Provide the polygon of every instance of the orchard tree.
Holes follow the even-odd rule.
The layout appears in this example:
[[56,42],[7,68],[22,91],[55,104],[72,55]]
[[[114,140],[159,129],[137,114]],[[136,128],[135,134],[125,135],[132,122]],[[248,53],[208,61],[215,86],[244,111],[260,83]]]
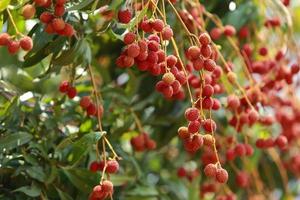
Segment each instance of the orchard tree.
[[300,145],[299,47],[299,32],[300,4],[295,0],[199,0],[7,0],[0,0],[0,7],[0,123],[0,198],[11,200],[37,199],[88,200],[116,199],[121,200],[182,200],[211,199],[223,200],[242,199],[258,200],[277,199],[293,199],[300,194],[298,178],[300,174]]

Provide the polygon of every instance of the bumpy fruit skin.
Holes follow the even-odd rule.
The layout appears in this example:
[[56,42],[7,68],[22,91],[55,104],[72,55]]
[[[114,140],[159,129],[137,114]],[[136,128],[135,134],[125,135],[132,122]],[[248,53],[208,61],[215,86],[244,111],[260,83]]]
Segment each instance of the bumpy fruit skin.
[[157,19],[153,22],[152,27],[155,31],[160,32],[163,30],[164,26],[164,22],[160,19]]
[[129,32],[125,34],[124,38],[123,42],[124,40],[124,43],[128,45],[129,44],[133,43],[134,42],[136,38],[136,34],[131,32]]
[[211,119],[206,119],[203,124],[203,126],[204,130],[211,133],[215,131],[216,129],[216,123]]
[[188,125],[188,130],[190,133],[194,133],[198,132],[199,128],[200,130],[201,123],[198,121],[191,121]]
[[209,163],[211,164],[206,165],[204,169],[204,172],[207,177],[216,177],[217,168],[215,164]]
[[228,173],[225,169],[221,168],[219,169],[217,169],[216,174],[216,180],[220,183],[226,183],[228,179]]
[[0,33],[0,46],[7,46],[10,40],[10,35],[6,33]]
[[125,24],[129,23],[132,17],[132,14],[130,10],[126,9],[127,10],[119,10],[118,15],[118,19],[120,23],[124,23]]
[[199,47],[195,46],[191,46],[191,48],[190,46],[187,52],[188,57],[192,59],[193,61],[193,59],[197,59],[200,55],[200,51]]
[[70,86],[70,83],[67,81],[63,81],[59,86],[59,90],[61,93],[65,93],[69,90]]
[[190,137],[190,133],[188,132],[188,128],[186,127],[180,127],[178,130],[178,136],[182,139],[186,139]]
[[43,23],[47,24],[51,22],[54,17],[50,12],[44,11],[46,12],[43,12],[40,16],[40,21]]
[[206,97],[209,97],[213,95],[214,93],[214,88],[210,85],[208,84],[204,86],[203,89],[202,95]]
[[200,33],[199,39],[199,43],[200,41],[201,45],[205,45],[204,46],[208,45],[211,41],[210,37],[208,33],[202,33],[201,35]]
[[35,14],[36,10],[34,6],[30,4],[25,5],[22,9],[22,14],[25,19],[29,19],[33,18],[33,17]]
[[56,18],[52,20],[52,26],[55,31],[60,31],[64,29],[65,28],[65,24],[64,20],[59,18]]
[[108,162],[107,160],[107,165],[106,172],[111,174],[114,173],[118,172],[119,168],[119,163],[115,160],[109,160]]
[[111,181],[107,180],[106,180],[104,181],[103,181],[101,185],[102,185],[103,192],[104,192],[110,196],[112,195],[114,190],[113,189],[113,183]]
[[20,48],[20,44],[19,41],[9,41],[7,45],[9,53],[12,54],[13,54],[17,53]]
[[204,69],[211,72],[214,71],[215,67],[216,69],[216,64],[214,60],[210,59],[208,59],[204,61]]
[[164,28],[162,32],[162,36],[163,40],[170,40],[173,36],[173,30],[169,27],[171,26],[168,26],[164,27]]
[[127,55],[133,58],[137,57],[140,53],[140,48],[138,44],[134,43],[129,45],[128,46],[127,51]]
[[33,46],[33,42],[31,38],[28,36],[23,37],[20,41],[20,45],[22,49],[26,51],[30,51],[31,50]]
[[165,73],[162,78],[162,79],[166,84],[171,85],[175,80],[175,76],[170,72],[166,73]]
[[185,118],[189,121],[193,121],[198,120],[199,116],[200,116],[199,112],[197,108],[188,108],[185,112]]

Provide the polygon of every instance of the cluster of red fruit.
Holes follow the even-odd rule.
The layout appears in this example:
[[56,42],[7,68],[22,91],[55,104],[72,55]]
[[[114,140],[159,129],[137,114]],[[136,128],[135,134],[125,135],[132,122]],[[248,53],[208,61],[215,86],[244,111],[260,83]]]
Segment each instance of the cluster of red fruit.
[[103,180],[105,181],[101,181],[101,183],[93,188],[93,190],[91,194],[90,195],[89,200],[103,200],[108,198],[112,198],[113,193],[114,191],[113,187],[113,183],[112,182],[108,180]]
[[[103,200],[107,198],[112,198],[113,192],[113,186],[112,182],[108,180],[104,180],[98,185],[94,187],[92,192],[90,195],[89,200]],[[94,172],[99,171],[105,171],[105,173],[112,174],[117,173],[119,170],[119,164],[117,160],[108,160],[105,165],[105,161],[99,161],[101,162],[93,161],[90,166],[90,171]]]
[[211,135],[207,134],[203,136],[199,134],[199,131],[201,127],[201,125],[205,132],[212,133],[216,130],[216,123],[211,119],[206,119],[202,120],[200,116],[199,111],[197,108],[193,107],[192,108],[188,108],[185,112],[185,117],[189,122],[188,127],[181,126],[178,130],[178,135],[184,142],[184,146],[187,152],[195,153],[203,144],[210,146],[214,143],[214,139]]
[[32,49],[33,45],[32,39],[28,36],[21,36],[23,37],[19,40],[13,39],[15,38],[6,33],[0,33],[0,46],[4,46],[7,47],[8,51],[10,54],[14,54],[18,52],[21,47],[24,51],[29,51]]
[[235,159],[236,157],[251,156],[253,155],[254,151],[253,147],[249,144],[239,143],[240,144],[235,144],[237,145],[233,148],[228,149],[226,152],[226,159],[229,161],[231,161]]
[[112,174],[117,173],[119,169],[119,164],[117,160],[108,160],[106,163],[106,168],[105,165],[105,161],[99,161],[101,162],[94,161],[91,163],[89,168],[91,172],[103,171],[105,167],[105,173]]
[[288,142],[287,138],[283,135],[279,135],[275,140],[272,138],[263,139],[261,138],[256,141],[256,147],[262,149],[270,148],[276,146],[282,150],[286,149],[287,147]]
[[55,3],[50,0],[35,0],[38,1],[45,1],[45,4],[36,4],[47,8],[51,7],[52,4],[54,9],[55,10],[53,14],[47,11],[44,11],[40,16],[40,21],[46,25],[45,30],[46,32],[50,34],[54,34],[55,33],[60,35],[69,37],[73,36],[75,32],[73,26],[70,24],[65,22],[63,18],[61,17],[64,15],[65,11],[65,4],[67,0],[56,0]]
[[214,178],[217,182],[222,183],[226,183],[228,179],[228,174],[226,170],[221,167],[219,163],[213,164],[214,163],[209,163],[211,164],[206,165],[204,169],[204,172],[207,177],[209,177]]
[[[97,108],[96,104],[92,102],[91,98],[88,96],[83,96],[80,101],[80,106],[85,110],[86,110],[88,116],[98,116],[102,117],[104,110],[103,106],[101,103]],[[61,93],[65,93],[71,99],[72,99],[77,95],[77,91],[75,87],[72,86],[70,82],[66,81],[64,81],[60,84],[59,89],[59,90]]]
[[230,25],[227,25],[222,29],[218,27],[212,28],[210,32],[210,36],[213,40],[217,40],[221,38],[222,35],[223,37],[223,35],[228,37],[232,37],[232,36],[236,35],[236,30],[234,26]]
[[67,81],[64,81],[60,83],[59,87],[59,91],[62,93],[68,94],[66,95],[71,99],[72,99],[77,95],[77,91],[75,87],[71,85],[71,83]]
[[[233,126],[237,131],[241,131],[242,127],[245,125],[251,126],[256,122],[259,120],[259,115],[257,111],[252,108],[250,108],[248,103],[244,97],[239,98],[239,97],[233,94],[227,97],[227,107],[233,114],[232,118],[229,121],[229,125]],[[261,117],[262,122],[263,121],[264,117]],[[252,98],[250,99],[254,99],[254,97],[252,94]]]
[[149,138],[148,134],[146,133],[142,133],[138,135],[132,138],[131,138],[130,142],[132,146],[135,151],[140,152],[147,150],[152,150],[156,148],[156,143],[153,139]]
[[[245,62],[245,72],[250,72],[249,85],[241,86],[237,82],[237,76],[234,72],[234,65],[229,61],[223,65],[228,81],[235,87],[239,87],[239,91],[227,97],[226,108],[233,113],[229,123],[240,133],[245,126],[251,127],[258,122],[267,126],[271,125],[277,120],[282,126],[282,133],[275,139],[257,139],[256,146],[263,149],[276,146],[283,150],[287,149],[288,145],[295,138],[300,137],[299,126],[300,112],[294,101],[285,99],[276,94],[283,89],[286,84],[292,85],[294,77],[299,73],[300,67],[296,64],[290,65],[291,62],[284,58],[284,53],[280,50],[272,60],[268,49],[263,46],[257,49],[256,58],[260,59],[255,61],[252,47],[245,39],[250,37],[252,33],[246,25],[238,31],[231,25],[215,24],[219,27],[211,29],[210,36],[202,30],[204,6],[187,6],[187,10],[179,11],[181,19],[190,31],[195,34],[201,32],[197,42],[193,41],[193,46],[189,47],[185,53],[187,64],[185,65],[178,55],[166,55],[165,46],[165,40],[172,40],[173,30],[160,19],[143,19],[139,24],[137,31],[143,31],[143,35],[149,33],[145,39],[139,39],[134,31],[125,34],[124,42],[127,46],[117,61],[118,66],[125,68],[136,64],[139,70],[148,71],[154,75],[163,75],[161,80],[156,85],[156,90],[163,94],[167,99],[174,98],[179,99],[184,98],[183,85],[191,86],[196,99],[191,108],[186,109],[185,116],[189,123],[187,127],[180,127],[177,134],[184,142],[184,147],[189,153],[194,153],[204,146],[201,158],[204,164],[204,172],[208,177],[212,177],[221,184],[227,182],[228,174],[226,170],[222,168],[220,163],[224,163],[221,156],[220,162],[216,150],[223,150],[224,146],[217,144],[213,134],[216,129],[216,123],[212,119],[205,117],[206,111],[217,110],[221,107],[220,100],[211,96],[222,93],[226,90],[219,80],[222,74],[222,68],[216,64],[218,57],[218,50],[211,40],[217,40],[224,36]],[[227,150],[225,149],[227,161],[233,161],[236,157],[253,156],[254,150],[251,144],[253,140],[245,143],[232,142]],[[236,184],[241,187],[246,187],[250,184],[249,175],[245,172],[239,172],[236,176]],[[117,13],[120,23],[130,23],[133,14],[128,10],[124,10]],[[276,118],[270,115],[260,116],[259,111],[262,106],[270,106],[276,114]],[[266,20],[265,27],[270,28],[280,26],[281,21],[274,17]],[[187,173],[183,167],[178,170],[178,177],[192,177],[193,172]],[[218,196],[218,199],[236,199],[231,195]],[[174,91],[182,91],[179,98],[174,97]],[[200,128],[210,134],[200,135]],[[232,39],[236,34],[239,38],[238,42]],[[289,1],[283,0],[284,5],[288,6]],[[283,64],[289,63],[287,67]]]
[[293,154],[289,160],[284,163],[285,168],[288,169],[294,174],[298,177],[300,176],[300,154],[298,153],[294,155]]
[[[160,44],[164,41],[170,40],[173,36],[173,32],[171,28],[167,25],[160,19],[143,19],[139,24],[139,29],[146,33],[151,33],[147,39],[143,39],[136,41],[137,38],[135,33],[131,32],[126,33],[124,37],[124,42],[127,46],[120,56],[116,62],[119,67],[130,67],[136,64],[139,70],[143,71],[147,71],[155,76],[163,74],[162,81],[159,81],[156,85],[156,89],[163,94],[166,98],[183,99],[185,95],[183,89],[182,91],[181,85],[185,84],[186,80],[183,70],[182,72],[177,69],[181,67],[177,57],[173,55],[166,55],[165,51],[162,49]],[[124,12],[119,13],[119,20],[124,23],[128,18],[124,17]]]
[[242,188],[245,188],[249,186],[250,182],[250,177],[248,173],[243,171],[241,171],[237,173],[235,179],[235,181],[237,185],[238,186]]
[[92,102],[91,98],[89,96],[85,96],[81,98],[80,102],[80,106],[85,110],[86,110],[88,116],[96,116],[97,118],[98,114],[101,118],[102,117],[104,110],[103,106],[104,105],[100,104],[97,109],[97,105],[96,104]]
[[191,182],[197,177],[200,175],[199,171],[196,169],[190,169],[185,167],[181,167],[179,168],[178,168],[177,172],[177,176],[181,178],[187,178],[187,180],[189,180]]

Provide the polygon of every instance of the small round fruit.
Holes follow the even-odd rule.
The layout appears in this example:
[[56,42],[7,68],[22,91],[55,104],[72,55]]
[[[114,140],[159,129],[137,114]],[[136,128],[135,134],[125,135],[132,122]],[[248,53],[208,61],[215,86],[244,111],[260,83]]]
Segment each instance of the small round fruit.
[[209,163],[211,164],[206,165],[204,169],[204,172],[207,177],[214,177],[216,176],[217,168],[215,164]]
[[67,81],[63,81],[59,86],[59,90],[61,93],[65,93],[69,90],[70,86],[70,83]]
[[0,33],[0,46],[7,46],[10,40],[10,35],[7,33]]
[[52,26],[55,31],[60,31],[64,29],[65,27],[65,23],[63,19],[59,18],[56,18],[52,20]]
[[91,104],[91,100],[89,96],[85,96],[81,98],[80,102],[80,106],[85,109],[87,109],[90,104]]
[[221,168],[219,169],[217,169],[216,174],[216,180],[220,183],[226,183],[228,179],[228,173],[225,169]]
[[22,9],[22,14],[25,19],[29,19],[33,18],[33,17],[35,14],[36,10],[34,6],[30,4],[25,5]]
[[102,185],[102,188],[104,192],[110,195],[113,193],[113,183],[111,181],[107,180],[106,180],[104,181],[103,181],[101,185]]
[[106,172],[112,174],[112,173],[116,173],[119,169],[119,163],[115,160],[111,160],[107,161],[107,163]]
[[67,92],[68,97],[71,99],[72,99],[77,95],[77,91],[75,87],[70,87]]
[[30,51],[31,50],[33,46],[33,42],[31,38],[32,37],[26,36],[24,37],[20,40],[20,45],[22,49],[26,51]]
[[211,41],[211,39],[208,33],[201,33],[199,37],[199,42],[202,44],[200,45],[207,46]]
[[124,38],[123,42],[124,40],[124,43],[128,45],[129,44],[133,43],[134,42],[136,38],[136,34],[132,32],[129,32],[125,34]]
[[193,121],[198,120],[199,116],[200,116],[199,112],[197,108],[188,108],[185,112],[185,118],[189,121]]
[[45,6],[47,4],[47,0],[34,0],[35,4],[38,6]]
[[130,21],[132,17],[132,14],[130,10],[126,9],[127,10],[119,10],[118,15],[118,19],[120,23],[128,24]]
[[165,73],[162,78],[162,79],[166,84],[171,85],[175,80],[175,76],[170,72],[166,73]]
[[19,41],[15,41],[11,40],[13,41],[9,41],[7,45],[8,50],[10,54],[14,54],[20,49],[20,45]]
[[47,24],[51,22],[54,17],[50,12],[44,11],[46,12],[43,12],[40,16],[40,21],[43,23]]
[[97,111],[96,112],[96,107],[94,103],[90,103],[90,104],[87,108],[87,114],[88,116],[95,115]]

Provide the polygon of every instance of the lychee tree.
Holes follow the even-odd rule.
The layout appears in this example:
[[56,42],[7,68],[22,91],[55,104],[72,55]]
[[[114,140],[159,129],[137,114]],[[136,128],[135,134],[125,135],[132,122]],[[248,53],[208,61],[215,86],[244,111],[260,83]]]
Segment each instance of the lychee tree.
[[299,145],[300,130],[299,71],[299,24],[300,4],[295,0],[241,0],[237,1],[199,0],[40,0],[0,0],[0,122],[0,199],[88,199],[93,200],[116,199],[135,200],[139,199],[152,200],[156,199],[173,200],[216,199],[220,200],[243,199],[292,199],[299,195],[300,156]]

